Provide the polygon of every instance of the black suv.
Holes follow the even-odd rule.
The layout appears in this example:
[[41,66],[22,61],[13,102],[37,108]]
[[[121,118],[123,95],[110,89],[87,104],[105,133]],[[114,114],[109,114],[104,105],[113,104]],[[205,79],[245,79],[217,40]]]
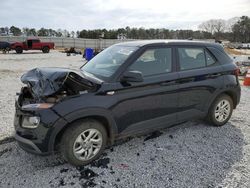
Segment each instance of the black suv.
[[136,41],[117,44],[107,48],[78,70],[72,70],[60,68],[36,68],[23,75],[21,81],[26,84],[17,95],[15,119],[14,123],[16,132],[15,137],[21,147],[28,152],[39,154],[49,154],[59,150],[67,161],[75,166],[84,165],[98,158],[108,144],[112,144],[116,139],[168,127],[175,124],[194,119],[205,119],[213,125],[218,126],[224,125],[230,118],[233,111],[240,101],[240,85],[238,79],[238,70],[221,46],[217,44],[192,41],[179,41],[151,40],[149,41]]

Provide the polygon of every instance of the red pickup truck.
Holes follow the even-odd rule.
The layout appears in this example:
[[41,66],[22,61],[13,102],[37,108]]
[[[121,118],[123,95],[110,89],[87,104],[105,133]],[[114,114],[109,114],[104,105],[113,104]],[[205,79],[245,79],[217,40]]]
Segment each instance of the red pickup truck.
[[26,41],[22,42],[16,42],[11,44],[11,49],[15,50],[16,52],[16,53],[20,54],[24,51],[22,50],[42,50],[43,53],[49,53],[50,49],[54,49],[54,43],[52,42],[41,42],[40,39],[27,39]]

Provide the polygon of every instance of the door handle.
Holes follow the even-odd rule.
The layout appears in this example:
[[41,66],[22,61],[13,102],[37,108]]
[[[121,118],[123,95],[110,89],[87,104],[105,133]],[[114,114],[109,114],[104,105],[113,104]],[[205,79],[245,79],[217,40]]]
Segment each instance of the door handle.
[[176,84],[176,81],[168,81],[160,83],[160,86],[168,86]]

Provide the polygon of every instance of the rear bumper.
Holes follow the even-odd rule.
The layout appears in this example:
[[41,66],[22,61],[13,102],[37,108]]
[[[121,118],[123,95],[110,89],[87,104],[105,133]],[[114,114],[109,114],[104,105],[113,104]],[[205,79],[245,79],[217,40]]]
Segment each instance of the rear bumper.
[[241,96],[241,89],[240,84],[235,90],[236,99],[236,103],[234,107],[235,109],[236,107],[240,102]]

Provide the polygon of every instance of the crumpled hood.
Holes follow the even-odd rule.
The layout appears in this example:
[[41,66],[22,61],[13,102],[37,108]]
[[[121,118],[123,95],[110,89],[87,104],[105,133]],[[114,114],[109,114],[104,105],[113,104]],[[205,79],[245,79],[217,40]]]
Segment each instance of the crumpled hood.
[[69,95],[79,94],[82,91],[93,89],[96,85],[96,84],[79,75],[78,73],[72,70],[64,68],[36,68],[31,70],[26,73],[21,77],[21,81],[29,87],[34,95],[39,98],[49,96],[58,93],[62,91],[67,91]]

